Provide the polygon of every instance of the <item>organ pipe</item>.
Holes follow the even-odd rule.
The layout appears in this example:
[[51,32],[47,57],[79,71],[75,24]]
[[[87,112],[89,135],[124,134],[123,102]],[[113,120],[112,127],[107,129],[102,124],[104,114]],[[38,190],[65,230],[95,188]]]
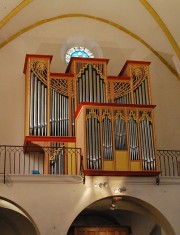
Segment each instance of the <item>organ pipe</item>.
[[79,72],[77,83],[77,102],[78,104],[82,102],[100,102],[104,103],[105,101],[105,84],[104,79],[93,66],[94,65],[90,64],[86,66],[80,74]]
[[103,141],[103,156],[105,160],[113,160],[113,151],[112,134],[112,123],[111,121],[109,112],[106,109],[103,113],[102,129],[103,135],[102,134],[103,138],[102,137]]
[[140,128],[142,152],[142,161],[143,169],[146,170],[155,170],[155,151],[153,134],[152,123],[151,123],[152,121],[150,117],[147,112],[140,112],[141,117],[140,118]]
[[129,113],[128,122],[128,128],[129,144],[129,149],[130,159],[133,160],[140,160],[139,152],[139,148],[138,133],[138,126],[136,114],[132,111]]
[[127,132],[126,127],[126,123],[124,114],[123,114],[121,110],[121,112],[117,111],[115,111],[114,114],[115,118],[114,116],[114,132],[115,138],[114,136],[115,142],[115,149],[118,150],[127,150],[127,138],[126,140],[127,136],[126,134]]
[[87,148],[86,152],[87,156],[87,168],[90,169],[101,169],[101,156],[100,133],[100,124],[98,115],[95,110],[88,110],[86,116],[87,114],[86,125],[86,144]]
[[46,127],[47,123],[46,122],[46,104],[47,94],[46,89],[47,89],[46,85],[41,82],[33,72],[31,72],[30,92],[30,135],[35,135],[42,136],[46,135]]

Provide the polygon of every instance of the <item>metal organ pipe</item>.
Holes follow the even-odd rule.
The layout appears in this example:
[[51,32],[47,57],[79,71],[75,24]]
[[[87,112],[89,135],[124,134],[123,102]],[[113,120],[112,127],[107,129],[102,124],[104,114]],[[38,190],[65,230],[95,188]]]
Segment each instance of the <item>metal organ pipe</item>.
[[75,122],[74,118],[75,108],[75,99],[73,98],[71,98],[71,110],[72,124],[72,136],[75,136]]
[[122,119],[120,115],[118,115],[114,122],[114,131],[115,139],[114,137],[115,141],[115,149],[118,150],[127,150],[127,146],[126,133],[126,122]]
[[101,78],[97,71],[93,66],[92,64],[89,64],[80,75],[78,78],[77,85],[78,88],[77,93],[77,100],[78,104],[81,102],[105,102],[105,88],[104,79]]
[[118,104],[131,104],[131,98],[130,93],[128,93],[120,97],[115,99],[114,102]]
[[51,135],[54,136],[54,105],[55,103],[54,98],[55,100],[54,95],[54,91],[55,90],[51,89],[51,121],[50,119],[51,125]]
[[94,101],[93,98],[93,82],[92,69],[92,65],[89,65],[88,68],[88,77],[90,86],[89,87],[89,96],[90,94],[89,99],[90,97],[89,102],[93,102]]
[[128,127],[129,143],[129,147],[130,159],[133,160],[137,160],[141,159],[139,157],[139,148],[138,137],[137,128],[137,124],[136,120],[134,120],[133,116],[130,115],[130,117],[128,123]]
[[38,81],[38,93],[37,100],[38,98],[37,105],[37,114],[38,118],[37,116],[38,122],[38,136],[41,135],[41,126],[42,128],[41,121],[41,111],[40,113],[41,109],[41,81]]
[[38,93],[37,86],[37,78],[35,75],[34,80],[34,101],[33,105],[34,111],[33,115],[34,121],[34,126],[33,127],[34,131],[34,135],[37,135],[37,91]]
[[51,136],[68,136],[68,97],[66,97],[57,92],[52,89],[51,90]]
[[[140,132],[142,151],[142,157],[143,169],[146,170],[155,170],[155,152],[154,145],[153,132],[152,125],[150,120],[148,120],[148,117],[144,116],[144,117],[140,119]],[[143,115],[142,113],[141,115]]]
[[30,135],[34,135],[34,73],[31,72],[31,75],[30,80],[31,78],[30,85]]
[[103,120],[102,126],[103,138],[103,145],[104,155],[103,155],[105,160],[111,160],[113,159],[112,144],[112,125],[111,121],[106,114]]
[[31,75],[30,80],[31,78],[30,85],[30,135],[41,136],[47,135],[46,134],[46,125],[47,127],[46,118],[46,110],[47,88],[45,84],[37,78],[37,76],[32,72],[31,71]]
[[46,99],[47,95],[47,87],[45,87],[44,94],[44,122],[45,120],[44,124],[45,122],[44,131],[44,136],[48,135],[47,134],[47,97]]
[[139,85],[136,89],[135,88],[133,92],[134,96],[134,100],[135,104],[140,104],[140,105],[144,104],[148,105],[149,103],[149,97],[148,90],[147,79],[144,79]]
[[40,123],[42,132],[41,130],[42,137],[44,135],[45,131],[44,132],[45,124],[45,117],[44,113],[45,107],[45,101],[44,103],[45,95],[44,97],[45,93],[45,89],[43,84],[41,84],[41,98],[42,96],[41,101],[41,109],[40,114],[41,112],[41,118]]
[[84,75],[83,76],[83,80],[85,80],[85,96],[84,99],[86,99],[82,101],[89,101],[90,97],[89,90],[89,82],[88,71],[86,70]]
[[87,168],[90,169],[101,169],[101,161],[100,138],[100,124],[98,119],[94,110],[93,111],[87,110],[86,116],[87,114],[86,127],[86,142],[87,160]]

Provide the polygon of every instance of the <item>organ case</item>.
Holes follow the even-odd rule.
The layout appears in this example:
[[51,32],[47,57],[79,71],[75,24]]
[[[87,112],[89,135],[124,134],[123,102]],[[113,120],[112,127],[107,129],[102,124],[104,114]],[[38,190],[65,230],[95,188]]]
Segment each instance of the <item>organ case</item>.
[[[50,73],[50,65],[52,56],[34,55],[27,55],[25,63],[24,72],[26,75],[26,89],[25,136],[41,137],[46,141],[47,137],[56,142],[58,141],[58,137],[75,137],[75,146],[81,148],[85,170],[97,173],[101,171],[112,172],[123,172],[127,171],[136,172],[144,171],[155,172],[157,168],[155,134],[154,127],[153,112],[154,106],[151,102],[151,98],[149,76],[149,62],[131,61],[127,61],[125,65],[118,76],[107,76],[107,69],[108,59],[84,58],[72,58],[68,65],[65,73]],[[47,159],[46,164],[49,164]]]

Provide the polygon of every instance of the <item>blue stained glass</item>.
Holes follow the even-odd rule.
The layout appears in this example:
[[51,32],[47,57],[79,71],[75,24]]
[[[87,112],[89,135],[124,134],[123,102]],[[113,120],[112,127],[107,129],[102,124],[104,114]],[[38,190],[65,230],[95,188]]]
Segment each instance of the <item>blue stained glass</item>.
[[71,55],[71,57],[84,57],[88,58],[89,57],[88,54],[83,51],[75,51],[77,52],[73,52]]
[[71,57],[78,57],[89,58],[93,58],[94,56],[92,52],[86,48],[82,47],[78,46],[80,47],[74,47],[69,49],[66,53],[65,59],[68,64],[69,62]]

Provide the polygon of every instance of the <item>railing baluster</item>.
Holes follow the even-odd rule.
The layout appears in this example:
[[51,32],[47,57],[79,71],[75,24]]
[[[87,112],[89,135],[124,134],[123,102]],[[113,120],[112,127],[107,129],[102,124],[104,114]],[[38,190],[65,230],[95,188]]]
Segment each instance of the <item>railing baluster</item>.
[[159,169],[161,172],[161,176],[170,176],[174,177],[176,176],[180,176],[180,171],[179,167],[180,161],[180,151],[176,150],[157,150],[157,155],[159,159]]
[[6,152],[7,150],[5,145],[5,151],[4,164],[4,185],[6,182],[6,177],[5,179],[6,175]]
[[18,156],[18,161],[19,171],[19,175],[21,172],[21,165],[20,161],[21,163],[20,158],[20,152],[17,153],[19,153]]

